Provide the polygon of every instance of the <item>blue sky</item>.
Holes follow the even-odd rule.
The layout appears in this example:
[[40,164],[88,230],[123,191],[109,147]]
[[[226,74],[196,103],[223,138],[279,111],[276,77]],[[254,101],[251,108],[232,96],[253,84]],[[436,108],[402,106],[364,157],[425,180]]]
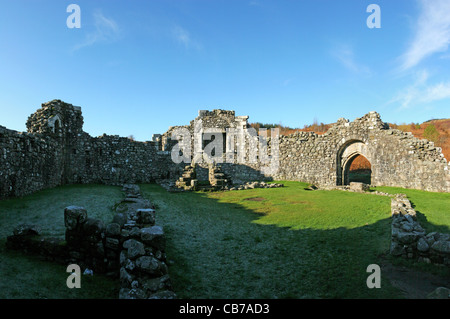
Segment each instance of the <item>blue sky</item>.
[[[199,109],[234,109],[237,115],[250,115],[249,122],[279,123],[293,127],[302,127],[315,121],[329,123],[343,117],[352,120],[371,111],[378,111],[384,121],[396,123],[422,122],[432,118],[450,118],[450,0],[369,1],[359,0],[159,0],[143,1],[106,0],[72,1],[6,0],[0,8],[0,124],[14,130],[25,131],[26,118],[48,100],[57,99],[82,107],[85,131],[94,136],[104,134],[132,135],[138,140],[150,140],[153,133],[164,133],[171,125],[186,125],[197,116]],[[66,21],[70,14],[65,10],[71,2],[81,7],[81,28],[67,28]],[[381,8],[381,28],[368,29],[366,21],[370,14],[365,10],[372,2]]]

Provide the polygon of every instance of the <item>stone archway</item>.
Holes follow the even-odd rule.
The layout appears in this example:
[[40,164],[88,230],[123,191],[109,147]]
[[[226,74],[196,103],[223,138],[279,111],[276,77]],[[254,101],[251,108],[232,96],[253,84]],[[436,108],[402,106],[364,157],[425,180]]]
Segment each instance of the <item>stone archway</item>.
[[368,149],[367,144],[360,140],[354,139],[345,142],[339,149],[337,155],[337,177],[336,181],[337,185],[348,185],[350,182],[349,174],[350,168],[354,160],[359,156],[365,157],[370,164],[372,163],[371,159],[371,155]]
[[[371,185],[371,166],[370,162],[366,159],[364,155],[356,154],[347,160],[344,169],[344,185],[348,185],[352,182],[360,182]],[[364,163],[363,169],[358,168],[358,164]]]

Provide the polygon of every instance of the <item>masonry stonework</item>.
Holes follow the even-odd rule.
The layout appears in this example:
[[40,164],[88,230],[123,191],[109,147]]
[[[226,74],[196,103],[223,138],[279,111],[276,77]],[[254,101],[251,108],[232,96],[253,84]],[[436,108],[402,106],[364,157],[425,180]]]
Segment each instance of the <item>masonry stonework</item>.
[[[351,122],[341,117],[323,136],[310,132],[299,132],[276,139],[270,137],[262,144],[258,144],[258,138],[248,123],[248,116],[235,116],[235,112],[222,110],[202,111],[189,125],[170,127],[167,133],[154,135],[153,141],[139,142],[123,137],[107,135],[93,137],[83,131],[83,119],[81,108],[58,100],[42,103],[42,107],[27,119],[27,132],[17,132],[0,126],[0,198],[26,195],[39,190],[65,184],[82,183],[101,183],[113,185],[121,185],[127,183],[146,183],[170,179],[174,181],[180,178],[186,165],[194,165],[198,181],[208,181],[210,164],[217,165],[233,184],[240,184],[250,181],[277,180],[292,180],[308,182],[324,188],[349,184],[348,173],[352,161],[359,155],[366,157],[371,164],[371,184],[375,186],[394,186],[442,192],[450,192],[450,175],[449,166],[440,149],[431,142],[413,137],[412,134],[389,128],[377,112],[371,112]],[[187,162],[175,163],[172,158],[172,148],[180,142],[171,135],[178,128],[184,128],[190,135],[191,153]],[[216,150],[211,164],[204,155],[209,143],[218,137],[222,138],[222,150]],[[264,161],[262,146],[266,146],[269,162]],[[239,146],[243,146],[244,154],[238,154]],[[260,153],[253,157],[255,149]]]

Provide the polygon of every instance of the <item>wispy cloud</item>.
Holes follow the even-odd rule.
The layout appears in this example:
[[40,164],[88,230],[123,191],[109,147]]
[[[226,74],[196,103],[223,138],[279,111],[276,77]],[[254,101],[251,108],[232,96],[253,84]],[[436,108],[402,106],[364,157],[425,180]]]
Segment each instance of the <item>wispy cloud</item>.
[[353,50],[350,46],[346,45],[342,45],[332,51],[332,55],[347,69],[355,73],[370,75],[371,73],[370,68],[356,61],[355,55]]
[[291,84],[295,79],[296,78],[287,78],[289,79],[284,79],[286,80],[282,81],[281,85],[286,87],[287,86]]
[[76,51],[82,48],[86,47],[91,46],[97,43],[105,43],[114,42],[118,40],[121,36],[121,31],[118,25],[113,19],[105,17],[102,13],[98,11],[93,14],[94,26],[94,30],[87,33],[84,41],[74,46],[72,51]]
[[422,98],[423,102],[427,103],[439,100],[446,99],[450,98],[450,82],[442,82],[427,88]]
[[414,83],[410,86],[405,88],[398,93],[394,98],[390,100],[387,104],[399,103],[401,109],[406,109],[416,105],[426,104],[432,102],[450,98],[450,82],[441,82],[429,85],[428,82],[429,76],[428,71],[424,70],[419,72],[415,73],[415,78]]
[[258,1],[253,0],[249,2],[249,5],[252,6],[261,6],[261,3]]
[[450,1],[446,0],[419,0],[421,11],[417,23],[414,37],[407,50],[401,58],[402,62],[401,66],[401,70],[404,71],[417,65],[425,58],[437,52],[444,52],[447,50],[450,43]]
[[174,26],[172,29],[172,35],[176,42],[177,42],[182,45],[187,49],[192,48],[197,49],[201,49],[201,45],[195,40],[192,37],[188,30],[179,26]]

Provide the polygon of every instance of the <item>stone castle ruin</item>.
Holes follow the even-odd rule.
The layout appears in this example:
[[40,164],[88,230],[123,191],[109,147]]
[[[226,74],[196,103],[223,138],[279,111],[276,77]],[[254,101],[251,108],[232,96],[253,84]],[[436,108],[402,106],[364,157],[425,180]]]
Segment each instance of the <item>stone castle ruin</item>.
[[[363,156],[371,163],[371,184],[375,186],[393,186],[441,192],[450,192],[450,177],[449,166],[440,149],[430,141],[415,138],[412,134],[389,128],[376,112],[371,112],[351,122],[341,117],[323,136],[310,132],[299,132],[278,138],[277,144],[273,144],[274,136],[267,138],[266,146],[256,143],[246,116],[235,116],[235,112],[222,110],[200,111],[198,117],[188,125],[172,127],[164,134],[154,135],[152,141],[140,142],[124,137],[105,135],[94,137],[83,131],[83,119],[81,108],[58,100],[42,103],[42,107],[27,119],[27,132],[18,132],[0,126],[0,198],[22,196],[43,189],[72,183],[100,183],[113,185],[156,182],[169,179],[175,181],[181,177],[187,164],[195,166],[196,178],[200,181],[209,179],[211,163],[202,160],[210,142],[221,136],[223,146],[221,152],[215,149],[213,165],[221,158],[225,160],[217,164],[232,183],[269,180],[288,180],[308,182],[323,188],[329,188],[349,184],[349,167],[357,156]],[[191,139],[183,142],[193,146],[188,162],[174,163],[172,151],[180,142],[171,134],[178,129],[190,133]],[[268,162],[261,156],[262,146],[267,147],[267,156],[273,159],[276,149],[278,157],[275,169],[267,169],[273,162]],[[242,145],[246,153],[240,155],[236,150]],[[255,158],[251,153],[255,148],[260,149]],[[241,156],[245,161],[228,160]],[[242,139],[235,138],[241,135],[246,137]]]

